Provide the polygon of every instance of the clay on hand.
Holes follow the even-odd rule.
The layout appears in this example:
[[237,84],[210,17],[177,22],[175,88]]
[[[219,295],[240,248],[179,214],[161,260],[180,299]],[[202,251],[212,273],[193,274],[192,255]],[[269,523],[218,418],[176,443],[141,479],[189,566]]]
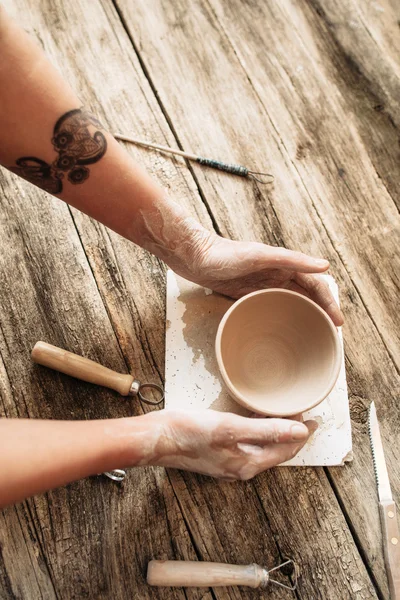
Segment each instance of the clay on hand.
[[283,288],[298,292],[310,298],[320,305],[329,315],[336,326],[343,325],[343,316],[326,282],[318,274],[325,272],[329,267],[328,261],[311,257],[302,253],[254,242],[242,242],[225,239],[205,229],[183,208],[176,203],[169,200],[161,200],[149,210],[141,211],[132,230],[131,239],[144,247],[166,262],[176,273],[189,280],[220,293],[236,299],[256,290],[274,287]]
[[[140,434],[140,454],[136,454],[139,440],[137,430],[129,466],[154,465],[182,469],[229,480],[247,480],[261,472],[288,460],[296,455],[317,428],[317,423],[313,421],[302,423],[296,420],[276,419],[254,419],[210,410],[198,411],[174,411],[164,410],[147,416],[142,422],[145,427]],[[119,435],[129,435],[129,430],[120,430]]]

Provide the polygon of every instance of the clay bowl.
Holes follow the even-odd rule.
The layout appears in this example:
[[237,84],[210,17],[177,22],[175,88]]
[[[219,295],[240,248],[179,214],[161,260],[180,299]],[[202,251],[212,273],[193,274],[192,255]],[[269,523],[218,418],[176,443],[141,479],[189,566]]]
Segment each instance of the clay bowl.
[[232,305],[221,320],[216,337],[216,355],[221,374],[230,394],[238,403],[260,414],[272,416],[288,416],[304,412],[316,406],[330,393],[338,377],[341,363],[341,347],[337,330],[328,316],[316,303],[297,293],[281,289],[268,289],[252,293],[242,298]]

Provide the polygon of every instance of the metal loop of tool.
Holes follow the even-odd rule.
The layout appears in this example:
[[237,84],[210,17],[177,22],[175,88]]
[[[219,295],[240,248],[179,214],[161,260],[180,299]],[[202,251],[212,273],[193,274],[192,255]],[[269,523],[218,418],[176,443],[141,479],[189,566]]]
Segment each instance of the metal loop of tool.
[[[160,385],[153,383],[147,383],[141,384],[141,382],[135,379],[132,383],[129,394],[131,396],[137,396],[143,402],[150,405],[158,405],[164,401],[165,397],[165,393],[163,389]],[[122,482],[126,476],[126,471],[122,469],[114,469],[108,472],[104,472],[103,475],[114,481],[118,483]],[[155,401],[147,398],[143,395],[142,390],[146,388],[150,388],[155,390],[161,394],[161,398]]]
[[268,577],[270,583],[272,583],[280,587],[287,589],[291,591],[295,591],[297,587],[298,572],[298,568],[295,562],[291,558],[283,563],[275,567],[268,571],[268,575],[275,571],[280,570],[289,564],[293,566],[293,574],[292,572],[294,582],[292,586],[289,586]]
[[[129,394],[132,396],[138,396],[141,401],[149,405],[155,406],[160,404],[164,401],[165,397],[165,393],[163,388],[159,385],[154,383],[142,383],[138,380],[134,380],[131,386]],[[149,389],[149,388],[157,391],[161,395],[160,399],[156,400],[152,400],[143,395],[142,390],[145,389]]]
[[122,469],[115,469],[109,472],[105,472],[102,474],[106,476],[110,479],[116,482],[121,482],[125,479],[126,475],[126,471]]
[[[264,185],[273,183],[274,179],[274,175],[267,173],[250,171],[249,169],[248,174],[248,178],[250,178]],[[261,176],[271,178],[268,180],[263,180],[256,176]]]

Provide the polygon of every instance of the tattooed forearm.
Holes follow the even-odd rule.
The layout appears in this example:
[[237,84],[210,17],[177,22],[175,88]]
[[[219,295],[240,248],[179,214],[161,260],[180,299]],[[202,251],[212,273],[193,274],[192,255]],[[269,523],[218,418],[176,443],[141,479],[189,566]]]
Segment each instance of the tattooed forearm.
[[101,123],[92,115],[80,108],[69,111],[59,118],[55,125],[53,134],[52,143],[57,155],[54,161],[50,164],[39,158],[30,156],[25,156],[16,160],[16,165],[8,168],[13,172],[39,187],[52,194],[58,194],[62,192],[65,175],[71,184],[81,184],[89,177],[90,171],[86,165],[92,164],[100,160],[104,155],[107,149],[107,140],[101,131],[89,131],[89,127],[103,129]]

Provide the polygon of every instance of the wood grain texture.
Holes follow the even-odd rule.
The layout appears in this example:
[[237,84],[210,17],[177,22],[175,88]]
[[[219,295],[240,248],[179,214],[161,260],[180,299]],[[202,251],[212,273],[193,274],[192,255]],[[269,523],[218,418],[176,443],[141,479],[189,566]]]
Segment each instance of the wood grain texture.
[[[86,356],[120,372],[129,372],[119,347],[125,341],[133,345],[135,354],[132,371],[140,375],[154,368],[150,350],[157,345],[145,339],[156,329],[161,345],[163,337],[163,294],[160,283],[162,272],[156,261],[126,250],[127,269],[137,296],[143,285],[143,304],[147,306],[145,316],[129,311],[132,305],[123,308],[141,339],[124,323],[119,326],[124,335],[118,342],[86,256],[95,253],[89,245],[84,249],[67,206],[2,170],[1,181],[0,239],[1,321],[0,343],[1,363],[1,395],[5,415],[71,419],[127,416],[142,412],[137,404],[114,393],[80,382],[31,364],[30,352],[37,339],[43,339]],[[4,511],[0,530],[2,598],[128,598],[156,598],[160,595],[152,591],[145,582],[147,563],[153,556],[197,559],[172,489],[163,470],[143,469],[134,471],[123,485],[119,486],[102,477],[94,477],[27,501],[26,523],[17,521],[14,507]],[[14,3],[7,6],[31,32],[40,31],[45,46],[51,57],[68,55],[74,42],[65,38],[61,48],[57,50],[66,23],[62,6],[35,7]],[[96,34],[93,41],[113,30],[100,7],[91,6],[90,16],[74,13],[72,2],[68,8],[71,30],[76,32],[76,55],[90,23]],[[123,305],[122,289],[118,284],[119,272],[113,260],[113,251],[105,248],[110,239],[103,229],[93,228],[104,239],[101,246],[93,235],[90,243],[100,255],[99,262],[108,275],[106,284],[117,291],[116,301]],[[76,67],[75,87],[88,97],[91,93],[88,73],[97,73],[97,57],[88,44],[87,73]],[[181,590],[173,590],[167,598],[200,598],[196,590],[187,595]],[[107,68],[117,73],[116,63],[119,53],[115,36],[109,46],[116,59]],[[74,52],[71,65],[59,63],[63,71],[73,70]],[[148,119],[157,127],[152,111],[147,109]],[[28,534],[30,530],[37,531],[38,542]],[[118,106],[111,90],[109,103]],[[202,592],[201,597],[208,598],[210,592]]]
[[346,316],[345,343],[356,453],[354,464],[329,471],[328,476],[383,595],[387,593],[378,512],[366,425],[366,410],[370,400],[376,398],[387,443],[387,457],[395,498],[400,492],[396,452],[399,441],[398,392],[398,314],[395,308],[398,288],[397,264],[398,215],[389,189],[377,175],[373,162],[379,156],[387,171],[398,168],[398,137],[388,119],[370,106],[371,94],[341,57],[332,57],[334,44],[327,50],[325,23],[308,3],[217,3],[171,3],[153,2],[151,12],[145,3],[130,4],[121,0],[117,3],[166,114],[172,122],[183,149],[274,171],[275,188],[253,187],[220,174],[193,167],[200,186],[221,231],[236,238],[253,238],[327,256],[340,286],[342,303]]
[[394,0],[379,0],[379,2],[351,2],[327,0],[322,2],[318,0],[311,0],[310,4],[321,18],[335,43],[338,53],[342,53],[346,61],[352,64],[364,80],[369,93],[374,94],[379,101],[374,107],[376,111],[386,113],[395,123],[398,128],[400,124],[400,65],[398,59],[400,48],[400,35],[399,31],[400,11],[400,4]]
[[[238,30],[249,25],[238,2],[236,25],[230,13],[216,4],[173,2],[117,3],[134,43],[134,50],[112,2],[42,2],[38,8],[26,0],[6,1],[5,5],[41,43],[89,107],[112,129],[170,145],[177,143],[171,129],[186,149],[229,161],[271,168],[276,179],[274,188],[261,188],[231,176],[195,167],[190,173],[181,159],[174,160],[133,147],[127,148],[180,202],[185,203],[202,222],[236,238],[253,238],[330,257],[342,292],[342,303],[347,314],[347,361],[357,460],[350,466],[334,470],[273,470],[248,483],[230,484],[188,474],[152,469],[131,470],[122,488],[100,478],[92,478],[26,501],[26,523],[15,518],[15,508],[6,509],[0,529],[0,585],[4,598],[208,598],[261,598],[260,591],[235,588],[209,590],[149,589],[143,578],[150,558],[224,561],[242,564],[256,562],[272,567],[287,555],[296,557],[302,570],[298,599],[377,598],[375,591],[346,521],[347,516],[383,598],[388,595],[381,552],[378,510],[366,430],[366,407],[373,398],[382,414],[382,430],[395,496],[400,490],[400,476],[394,453],[399,434],[394,343],[395,312],[386,302],[394,298],[390,258],[394,240],[366,241],[372,227],[378,240],[385,219],[394,217],[392,194],[366,166],[361,208],[354,211],[354,197],[346,194],[347,181],[327,164],[341,137],[334,136],[309,157],[308,175],[297,166],[308,146],[292,145],[299,157],[294,159],[287,127],[267,111],[249,71],[239,57]],[[144,408],[111,393],[32,366],[28,355],[35,341],[40,338],[97,360],[109,367],[150,380],[162,381],[164,358],[164,268],[158,261],[74,210],[1,171],[0,252],[0,395],[4,415],[58,418],[87,418],[139,414]],[[309,140],[314,111],[304,109],[302,124],[294,111],[300,94],[292,90],[293,105],[283,102],[290,80],[282,66],[283,81],[274,79],[273,105],[282,103],[283,121],[290,115],[293,139]],[[267,53],[268,40],[259,37],[262,27],[271,34],[262,18],[253,37],[247,32],[244,42],[252,48],[250,66],[264,56],[278,68],[284,56]],[[365,209],[372,196],[365,189],[372,183],[385,200],[375,215]],[[375,111],[378,139],[395,139],[382,115]],[[361,165],[374,145],[374,138],[351,150]],[[269,587],[268,596],[275,599],[294,597],[288,593]],[[389,151],[384,172],[398,168]],[[266,10],[264,3],[246,3],[245,10]],[[347,227],[336,229],[338,212],[344,215]],[[359,194],[355,169],[351,165],[351,183]],[[339,83],[329,80],[325,82],[336,93]],[[322,44],[314,27],[309,36]],[[382,271],[372,278],[377,261]],[[371,249],[369,269],[364,252]],[[18,540],[14,551],[10,533]],[[289,52],[300,52],[294,43]],[[358,96],[349,89],[348,98]]]
[[[40,337],[99,361],[122,372],[128,369],[143,379],[158,380],[163,369],[165,284],[162,264],[74,210],[74,222],[65,206],[2,171],[3,199],[10,212],[4,212],[4,227],[13,229],[5,241],[9,249],[3,256],[2,278],[22,255],[40,271],[40,279],[32,281],[25,269],[15,296],[11,285],[2,290],[2,313],[8,312],[1,324],[5,333],[1,354],[8,373],[1,385],[12,394],[5,399],[9,412],[53,418],[86,418],[140,413],[142,409],[113,394],[31,365],[29,359],[30,347]],[[101,478],[92,478],[30,500],[32,520],[41,536],[41,559],[49,564],[58,598],[212,598],[208,590],[152,590],[144,581],[148,560],[155,558],[197,559],[198,555],[173,489],[162,469],[140,469],[131,473],[121,489]],[[124,118],[137,119],[135,126],[142,135],[166,135],[166,143],[173,142],[164,119],[131,50],[114,8],[105,6],[107,14],[93,4],[82,7],[77,3],[68,5],[69,34],[60,48],[65,21],[62,4],[38,10],[22,2],[9,7],[31,34],[38,31],[47,53],[68,77],[88,105],[114,128],[127,128]],[[135,149],[130,149],[182,202],[193,203],[194,211],[205,224],[210,224],[206,209],[196,194],[196,186],[183,164]],[[254,533],[248,544],[248,554],[256,556],[262,543],[264,554],[274,563],[277,558],[276,546],[267,525],[261,529],[255,512],[250,517],[249,527]],[[12,553],[4,568],[5,598],[15,597],[17,588],[7,586],[9,581],[28,582],[34,575],[33,567],[25,562],[22,572],[17,555]],[[17,395],[14,384],[17,371],[40,377],[40,382],[20,380]],[[32,301],[37,288],[46,300],[52,291],[53,305]],[[240,598],[242,594],[222,589],[216,598]],[[8,508],[1,540],[7,541],[7,528],[13,524]],[[21,318],[28,336],[19,346]],[[30,228],[19,237],[19,229],[24,228],[23,210]],[[19,303],[23,297],[18,316],[9,308]],[[275,590],[271,598],[290,598]],[[208,536],[214,527],[211,521],[203,533]],[[81,45],[85,36],[91,37],[91,45]],[[23,321],[25,303],[32,308]],[[22,394],[28,408],[23,413]],[[58,399],[57,410],[52,403],[53,396]],[[104,60],[98,61],[101,46]],[[118,348],[123,350],[125,365]],[[21,358],[15,363],[14,352]],[[36,218],[30,219],[29,209]],[[132,97],[136,107],[132,112]]]

